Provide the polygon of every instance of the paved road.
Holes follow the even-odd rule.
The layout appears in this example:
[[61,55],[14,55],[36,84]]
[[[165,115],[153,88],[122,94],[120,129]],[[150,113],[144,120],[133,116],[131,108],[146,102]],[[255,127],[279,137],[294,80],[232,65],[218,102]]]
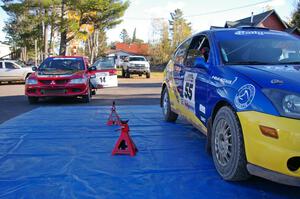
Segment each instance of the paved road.
[[30,105],[28,104],[26,96],[24,96],[24,84],[9,84],[11,85],[4,84],[0,85],[0,124],[7,120],[17,116],[23,113],[31,110],[41,106],[98,106],[111,105],[113,100],[115,100],[117,105],[158,105],[159,103],[162,78],[155,78],[147,79],[143,77],[135,77],[130,79],[119,79],[119,87],[113,88],[109,88],[98,90],[96,95],[93,98],[92,102],[88,104],[84,104],[77,100],[65,98],[57,98],[44,100],[36,105]]

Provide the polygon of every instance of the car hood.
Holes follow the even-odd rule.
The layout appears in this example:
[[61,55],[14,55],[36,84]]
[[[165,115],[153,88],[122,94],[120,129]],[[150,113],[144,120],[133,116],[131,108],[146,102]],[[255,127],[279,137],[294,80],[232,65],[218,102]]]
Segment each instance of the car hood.
[[249,78],[260,86],[264,88],[271,88],[288,90],[294,92],[300,92],[300,87],[297,85],[300,85],[300,65],[254,65],[256,66],[250,65],[242,65],[236,65],[234,66],[227,66],[232,70],[233,70],[238,73],[240,73]]

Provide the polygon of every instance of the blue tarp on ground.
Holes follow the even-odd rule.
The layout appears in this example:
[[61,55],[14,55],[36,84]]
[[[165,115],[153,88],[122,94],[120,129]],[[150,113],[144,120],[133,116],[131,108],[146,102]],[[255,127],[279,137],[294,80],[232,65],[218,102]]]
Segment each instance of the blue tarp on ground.
[[139,150],[136,157],[124,156],[112,156],[111,152],[120,132],[114,132],[118,127],[107,127],[105,123],[110,111],[110,107],[42,107],[17,117],[0,125],[0,198],[107,198],[111,199],[118,198],[134,199],[149,198],[185,198],[189,199],[198,198],[300,198],[300,189],[277,184],[255,177],[246,182],[232,183],[223,181],[215,170],[212,159],[205,151],[205,137],[190,125],[181,120],[175,124],[163,122],[161,111],[158,106],[121,106],[116,108],[122,118],[128,118],[132,137]]

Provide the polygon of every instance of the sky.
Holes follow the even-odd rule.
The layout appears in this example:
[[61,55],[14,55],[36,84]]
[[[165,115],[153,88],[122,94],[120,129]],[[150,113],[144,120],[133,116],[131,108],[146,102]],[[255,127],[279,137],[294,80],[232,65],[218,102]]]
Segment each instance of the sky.
[[[123,18],[123,22],[107,32],[108,40],[109,42],[114,41],[120,41],[120,32],[125,28],[131,37],[134,30],[136,27],[136,34],[137,38],[142,39],[146,42],[153,40],[151,22],[153,18],[162,18],[166,21],[171,18],[169,13],[173,11],[177,8],[181,9],[183,12],[186,20],[191,23],[193,33],[199,32],[210,28],[210,26],[224,26],[226,21],[233,21],[250,16],[252,11],[253,13],[258,14],[266,10],[268,6],[274,8],[281,18],[286,21],[290,19],[292,14],[295,9],[297,4],[297,0],[270,0],[266,2],[267,0],[209,0],[130,0],[130,7],[127,9]],[[0,9],[0,41],[5,41],[5,34],[2,30],[8,17],[2,9]],[[216,12],[214,11],[229,10],[222,12]],[[238,7],[240,9],[232,9]]]

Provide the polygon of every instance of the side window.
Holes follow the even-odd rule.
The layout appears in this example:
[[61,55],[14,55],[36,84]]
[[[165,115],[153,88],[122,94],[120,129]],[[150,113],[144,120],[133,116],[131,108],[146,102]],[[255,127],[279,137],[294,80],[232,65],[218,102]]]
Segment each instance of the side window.
[[193,64],[196,57],[203,57],[207,63],[209,60],[210,48],[209,41],[207,37],[203,35],[199,35],[201,36],[195,36],[192,41],[189,49],[188,50],[187,57],[185,65],[188,67],[193,67]]
[[17,67],[15,66],[16,65],[10,62],[5,62],[5,65],[6,69],[17,69]]
[[3,62],[0,62],[0,69],[4,68],[3,67]]
[[186,54],[187,50],[189,47],[192,40],[193,39],[190,39],[181,44],[175,53],[174,59],[175,65],[177,65],[182,66],[184,63],[185,57],[186,59]]

